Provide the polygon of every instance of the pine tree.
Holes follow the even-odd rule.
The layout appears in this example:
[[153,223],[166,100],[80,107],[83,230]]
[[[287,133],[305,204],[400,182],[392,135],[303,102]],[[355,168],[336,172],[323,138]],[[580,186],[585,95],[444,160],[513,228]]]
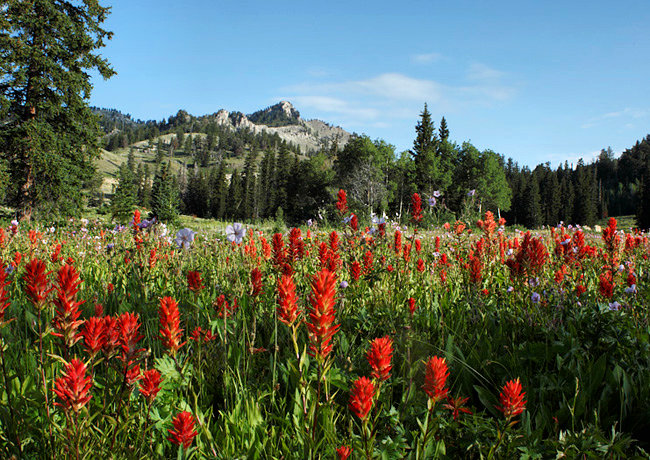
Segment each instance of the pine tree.
[[179,199],[178,188],[173,176],[169,162],[162,163],[155,176],[153,182],[151,196],[151,212],[160,222],[175,222],[178,216],[178,211]]
[[163,143],[161,138],[159,138],[157,143],[155,161],[157,165],[161,164],[164,158],[164,148]]
[[105,79],[115,74],[108,62],[96,53],[112,35],[101,27],[109,11],[95,0],[79,2],[44,0],[26,2],[13,0],[3,2],[0,26],[0,148],[2,156],[9,160],[10,188],[8,197],[22,218],[30,219],[35,208],[48,212],[79,213],[82,184],[93,176],[94,168],[93,160],[98,157],[101,139],[97,119],[88,105],[91,88],[91,72],[96,71]]
[[438,139],[432,119],[425,102],[424,109],[416,126],[416,137],[413,148],[411,152],[415,163],[416,179],[416,184],[420,192],[427,194],[431,194],[438,185],[439,165],[437,154]]
[[125,163],[122,163],[118,172],[118,183],[114,194],[111,200],[111,212],[113,217],[124,222],[131,216],[136,203],[137,193],[137,189],[135,186],[135,177],[133,173]]
[[242,179],[243,196],[242,207],[242,214],[244,218],[253,219],[256,217],[257,208],[256,203],[256,159],[257,155],[252,148],[247,155],[245,161]]
[[439,137],[441,142],[447,141],[449,137],[450,132],[449,131],[445,117],[443,116],[440,122],[439,133]]
[[646,160],[646,165],[644,169],[644,173],[642,178],[642,182],[639,208],[636,217],[638,227],[645,230],[650,229],[650,155]]
[[523,224],[528,228],[537,228],[542,225],[543,219],[540,202],[539,184],[533,174],[531,175],[526,188],[524,199],[524,219]]
[[241,179],[240,175],[236,169],[232,172],[228,193],[226,216],[233,218],[241,218],[241,209],[243,194]]

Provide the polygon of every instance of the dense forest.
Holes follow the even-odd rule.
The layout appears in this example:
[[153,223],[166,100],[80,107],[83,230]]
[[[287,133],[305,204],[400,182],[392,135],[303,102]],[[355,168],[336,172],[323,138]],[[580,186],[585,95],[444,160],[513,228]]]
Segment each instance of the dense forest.
[[[640,220],[649,212],[643,196],[649,197],[647,180],[650,158],[650,135],[615,158],[611,148],[603,149],[599,157],[591,163],[563,164],[554,169],[548,162],[531,169],[488,149],[481,151],[468,142],[458,144],[450,140],[450,131],[444,116],[437,128],[426,105],[416,125],[413,149],[398,154],[390,143],[355,134],[341,150],[335,146],[303,156],[296,147],[269,133],[255,133],[246,129],[234,130],[218,125],[213,116],[193,117],[183,110],[162,122],[136,121],[115,111],[99,109],[107,150],[116,149],[147,138],[160,166],[174,150],[183,152],[192,159],[175,176],[167,170],[166,180],[173,181],[172,195],[164,198],[165,203],[177,203],[179,212],[204,217],[246,220],[279,218],[293,224],[320,216],[332,216],[332,195],[340,188],[346,189],[358,217],[368,217],[373,213],[399,219],[408,212],[409,198],[417,190],[428,202],[430,223],[459,218],[472,218],[483,210],[490,209],[506,218],[509,223],[533,228],[560,222],[591,225],[604,217],[637,214]],[[120,184],[115,192],[113,214],[127,216],[136,202],[155,211],[160,199],[153,196],[157,176],[131,159],[120,170]],[[225,158],[240,158],[240,166],[227,166]],[[260,111],[267,123],[274,124],[268,112]],[[648,226],[648,220],[641,220],[641,225]],[[162,134],[172,134],[163,141]]]

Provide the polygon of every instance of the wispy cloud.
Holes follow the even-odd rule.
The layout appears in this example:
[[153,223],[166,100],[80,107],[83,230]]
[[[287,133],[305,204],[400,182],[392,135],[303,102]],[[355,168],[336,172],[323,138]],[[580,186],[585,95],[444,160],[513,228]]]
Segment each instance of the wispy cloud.
[[628,121],[644,118],[650,116],[650,111],[646,109],[642,109],[630,107],[626,107],[621,110],[610,112],[597,116],[591,118],[581,125],[581,128],[587,129],[598,126],[616,119],[628,122],[623,125],[626,127],[636,126]]
[[467,74],[468,80],[497,80],[505,76],[504,72],[494,69],[484,64],[475,62],[475,63],[470,64]]
[[312,112],[338,115],[342,125],[351,124],[359,127],[376,126],[377,122],[388,123],[401,119],[412,119],[421,111],[423,102],[427,102],[432,111],[440,113],[460,112],[480,106],[490,106],[496,103],[501,103],[515,96],[516,89],[501,82],[498,72],[484,70],[486,81],[473,81],[463,85],[448,85],[432,79],[417,78],[400,73],[385,73],[369,77],[365,79],[322,83],[307,82],[286,87],[281,89],[283,99],[294,101],[298,107]]
[[442,54],[434,52],[431,53],[417,54],[411,56],[411,60],[416,63],[421,64],[427,64],[439,61],[443,58]]

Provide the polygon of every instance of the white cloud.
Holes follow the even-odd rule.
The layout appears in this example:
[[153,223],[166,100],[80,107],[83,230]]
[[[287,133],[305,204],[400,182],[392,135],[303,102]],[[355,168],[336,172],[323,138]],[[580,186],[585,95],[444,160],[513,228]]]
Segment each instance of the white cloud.
[[439,61],[443,58],[442,54],[433,52],[433,53],[418,54],[411,56],[411,60],[416,63],[421,64],[427,64]]
[[[628,107],[619,110],[610,112],[597,116],[591,118],[581,125],[581,128],[586,129],[601,125],[613,119],[617,119],[629,121],[631,119],[638,119],[647,117],[650,113],[647,109],[643,109]],[[626,127],[635,126],[629,122],[622,125]]]
[[497,80],[503,77],[505,73],[492,68],[484,64],[480,63],[472,63],[469,67],[467,77],[470,80]]

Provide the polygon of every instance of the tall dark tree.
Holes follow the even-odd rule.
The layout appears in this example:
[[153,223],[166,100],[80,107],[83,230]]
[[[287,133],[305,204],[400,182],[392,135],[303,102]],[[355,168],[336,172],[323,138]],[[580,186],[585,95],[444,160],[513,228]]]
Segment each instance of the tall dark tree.
[[524,220],[522,223],[529,228],[537,228],[541,226],[543,222],[543,218],[540,201],[539,185],[534,175],[531,175],[528,182],[525,193],[524,200],[525,211],[524,212]]
[[421,193],[432,193],[435,188],[438,187],[439,165],[437,154],[438,137],[432,119],[425,102],[424,109],[416,126],[416,137],[411,153],[415,162],[416,184]]
[[81,185],[92,176],[94,169],[93,160],[98,157],[100,141],[97,119],[88,105],[91,90],[90,73],[96,71],[106,79],[115,74],[108,62],[97,53],[112,34],[101,27],[109,11],[96,0],[69,1],[51,0],[27,1],[9,0],[3,2],[0,26],[0,153],[8,162],[11,179],[10,200],[24,220],[31,218],[34,209],[55,212],[76,213],[81,206]]
[[152,187],[151,198],[151,212],[160,222],[174,222],[178,216],[179,198],[178,187],[173,176],[169,162],[163,162],[159,168],[154,178]]
[[449,131],[445,117],[443,116],[440,122],[439,133],[440,142],[441,141],[446,141],[449,137],[450,132]]
[[242,183],[240,173],[235,169],[231,175],[228,193],[228,197],[226,211],[226,216],[233,218],[241,218],[241,210],[243,195]]
[[137,195],[137,188],[135,184],[135,176],[126,163],[122,163],[119,169],[118,176],[118,183],[111,201],[111,212],[113,217],[121,221],[126,221],[132,213],[136,203]]
[[257,195],[256,190],[256,170],[257,172],[256,160],[257,154],[252,148],[246,156],[242,177],[242,187],[243,191],[242,204],[242,214],[245,219],[255,219],[257,212],[256,199]]
[[642,184],[640,196],[640,204],[636,216],[637,224],[640,228],[645,230],[650,229],[650,154],[646,159],[646,163],[642,180]]

